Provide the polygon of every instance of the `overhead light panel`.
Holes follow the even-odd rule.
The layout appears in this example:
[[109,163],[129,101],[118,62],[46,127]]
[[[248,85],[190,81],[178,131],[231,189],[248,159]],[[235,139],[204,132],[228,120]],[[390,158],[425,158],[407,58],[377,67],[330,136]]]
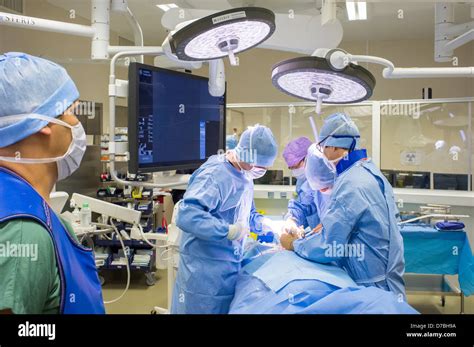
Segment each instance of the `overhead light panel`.
[[346,1],[346,7],[348,18],[350,21],[358,19],[357,18],[356,11],[355,2],[351,1]]
[[172,3],[170,4],[157,4],[156,6],[165,12],[166,12],[171,9],[174,8],[178,8],[178,6],[176,4]]
[[255,7],[244,7],[224,11],[199,19],[190,23],[171,35],[170,42],[172,53],[176,55],[179,60],[190,61],[204,61],[218,59],[228,56],[232,65],[237,65],[237,61],[235,55],[259,45],[270,37],[275,32],[275,14],[268,9]]
[[350,21],[359,20],[367,20],[367,6],[366,2],[361,1],[357,2],[353,1],[346,1],[346,7],[348,18]]
[[361,1],[357,3],[358,12],[359,20],[367,20],[367,7],[366,2],[363,2]]

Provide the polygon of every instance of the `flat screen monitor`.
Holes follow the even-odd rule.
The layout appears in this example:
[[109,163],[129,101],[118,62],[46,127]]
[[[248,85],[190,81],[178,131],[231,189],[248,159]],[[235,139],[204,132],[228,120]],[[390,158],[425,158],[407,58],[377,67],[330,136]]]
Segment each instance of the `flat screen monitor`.
[[468,191],[468,175],[458,174],[452,174],[434,173],[433,175],[434,185],[434,189],[455,190]]
[[130,159],[129,170],[133,173],[142,173],[172,170],[197,168],[211,156],[217,153],[225,148],[225,132],[226,96],[218,97],[211,96],[208,89],[208,79],[200,76],[155,67],[136,63],[131,63],[129,69],[129,139]]
[[409,172],[395,171],[395,187],[398,188],[424,189],[430,189],[430,172]]

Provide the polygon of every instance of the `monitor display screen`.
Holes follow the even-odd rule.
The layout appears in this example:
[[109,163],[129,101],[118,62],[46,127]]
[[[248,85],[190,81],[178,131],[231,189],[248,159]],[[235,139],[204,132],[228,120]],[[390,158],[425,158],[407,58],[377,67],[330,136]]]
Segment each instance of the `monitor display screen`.
[[130,172],[147,172],[197,168],[211,156],[217,153],[225,147],[225,122],[226,96],[214,97],[209,94],[207,78],[135,63],[130,65],[129,78],[129,132],[130,154]]

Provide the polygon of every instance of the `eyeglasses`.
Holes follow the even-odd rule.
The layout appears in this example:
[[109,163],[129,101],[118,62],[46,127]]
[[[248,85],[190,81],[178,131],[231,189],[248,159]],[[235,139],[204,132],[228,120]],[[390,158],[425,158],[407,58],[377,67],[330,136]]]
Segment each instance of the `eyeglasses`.
[[324,144],[331,135],[330,135],[326,137],[322,140],[316,144],[316,148],[320,153],[324,153],[325,144],[324,146]]
[[330,135],[328,136],[318,143],[316,144],[316,148],[317,148],[319,152],[323,153],[326,146],[325,147],[325,143],[330,137],[339,138],[349,138],[353,139],[353,142],[350,148],[349,147],[349,151],[353,151],[355,148],[356,144],[356,140],[360,138],[360,136],[342,135]]

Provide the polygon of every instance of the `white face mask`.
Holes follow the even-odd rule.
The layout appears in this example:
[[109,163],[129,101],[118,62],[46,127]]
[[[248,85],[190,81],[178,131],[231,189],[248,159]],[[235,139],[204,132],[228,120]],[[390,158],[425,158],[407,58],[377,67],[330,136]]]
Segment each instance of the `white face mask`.
[[305,170],[304,165],[303,167],[291,170],[292,172],[293,177],[300,179],[304,177],[305,175]]
[[267,170],[262,168],[254,167],[253,166],[250,170],[246,170],[241,167],[240,163],[237,158],[236,164],[239,166],[239,167],[243,175],[249,180],[254,180],[262,177],[266,174]]
[[342,156],[338,158],[331,160],[330,160],[323,154],[322,158],[327,167],[334,173],[336,173],[337,170],[336,169],[337,163],[341,160],[346,157],[347,153]]
[[[239,161],[240,159],[236,152],[234,151],[237,160],[236,162],[239,167],[244,175],[248,180],[253,180],[258,179],[262,177],[266,174],[267,170],[266,169],[253,166],[250,170],[244,170],[240,165]],[[255,127],[259,126],[258,125],[257,123],[252,129],[250,136],[250,148],[251,158],[248,159],[252,159],[253,152],[252,147],[252,139]]]
[[339,159],[333,160],[329,160],[323,153],[323,155],[322,157],[325,164],[328,168],[328,169],[334,173],[336,172],[336,166],[335,162]]
[[68,149],[64,155],[54,158],[38,158],[4,157],[0,156],[0,160],[13,163],[28,164],[39,164],[57,162],[58,181],[65,179],[74,173],[79,167],[86,150],[87,144],[86,133],[81,123],[74,126],[72,126],[65,122],[55,118],[52,118],[37,114],[31,114],[26,116],[22,115],[9,116],[1,118],[1,123],[13,123],[27,119],[37,119],[60,125],[71,129],[72,137],[72,141]]
[[254,167],[253,167],[249,170],[244,172],[248,179],[249,178],[255,180],[253,179],[258,179],[262,177],[266,174],[267,170],[262,168]]

